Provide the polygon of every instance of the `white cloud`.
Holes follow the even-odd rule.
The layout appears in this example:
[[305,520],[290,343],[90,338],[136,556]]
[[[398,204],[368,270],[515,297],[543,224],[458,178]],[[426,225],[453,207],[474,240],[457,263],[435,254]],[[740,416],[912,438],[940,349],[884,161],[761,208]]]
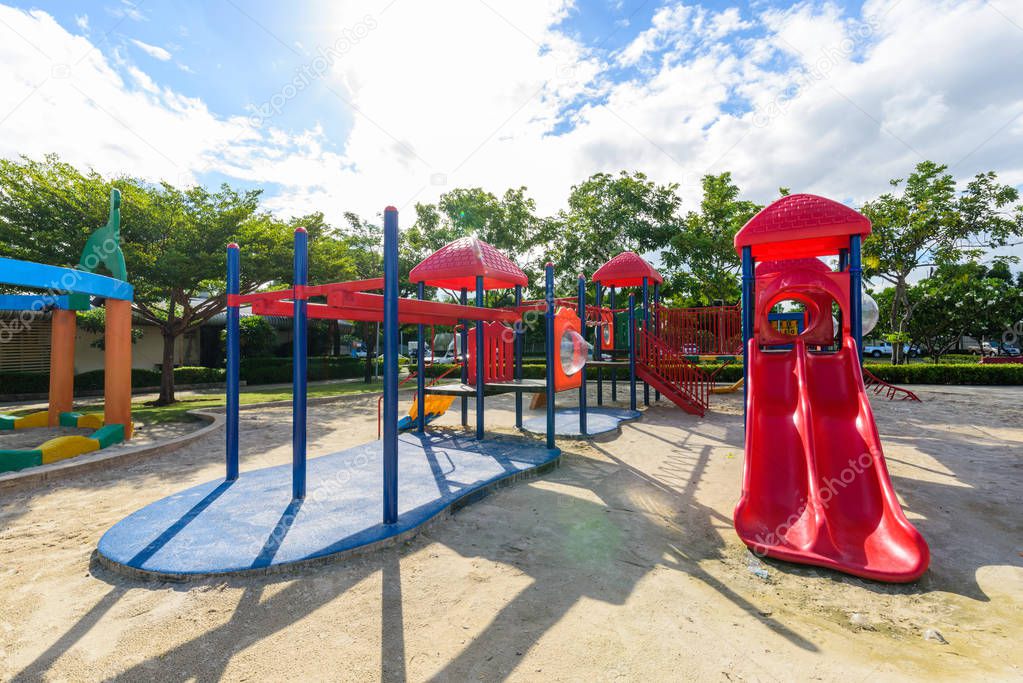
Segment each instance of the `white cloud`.
[[161,47],[149,44],[136,39],[131,39],[131,42],[149,56],[161,61],[167,61],[172,58],[172,54],[167,50]]
[[[451,187],[480,185],[496,192],[526,184],[544,213],[562,208],[571,185],[598,171],[641,170],[660,182],[679,182],[688,207],[696,204],[701,174],[730,170],[751,199],[769,201],[781,185],[858,203],[888,189],[887,179],[904,176],[924,157],[948,163],[960,179],[993,168],[1006,183],[1023,184],[1023,117],[1023,70],[1017,69],[1020,28],[981,4],[926,0],[869,1],[862,17],[849,17],[833,5],[804,2],[787,11],[712,11],[671,5],[658,10],[650,27],[620,53],[598,52],[557,27],[570,8],[566,0],[535,3],[459,0],[441,4],[372,2],[346,1],[323,24],[335,28],[318,46],[306,41],[309,56],[321,48],[337,51],[327,75],[309,86],[334,90],[340,110],[355,106],[351,131],[344,141],[328,140],[316,119],[303,131],[284,131],[272,114],[258,126],[245,115],[225,117],[212,114],[203,102],[163,87],[132,63],[106,60],[85,37],[69,35],[48,14],[0,8],[0,18],[29,40],[0,38],[0,155],[60,153],[66,160],[111,174],[125,172],[183,183],[208,170],[284,189],[267,197],[268,205],[286,215],[320,209],[336,220],[349,208],[371,217],[389,203],[401,207],[407,225],[414,201],[432,201]],[[1023,9],[1001,4],[1002,12],[1023,26]],[[621,82],[619,65],[643,64]],[[54,65],[70,65],[67,79],[55,75]],[[275,88],[283,95],[293,74]],[[358,24],[357,38],[340,39]],[[282,107],[299,106],[282,97]]]
[[75,22],[78,27],[84,31],[89,31],[89,20],[88,15],[75,15]]

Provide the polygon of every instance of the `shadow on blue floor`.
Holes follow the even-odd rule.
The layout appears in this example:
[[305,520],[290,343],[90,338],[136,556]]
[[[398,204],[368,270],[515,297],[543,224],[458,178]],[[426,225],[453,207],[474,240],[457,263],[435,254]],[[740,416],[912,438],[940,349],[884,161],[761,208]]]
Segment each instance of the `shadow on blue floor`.
[[291,500],[291,464],[244,472],[236,482],[212,481],[164,498],[128,516],[105,533],[98,544],[99,555],[112,564],[167,578],[210,575],[263,569],[321,558],[362,547],[411,531],[454,504],[485,494],[487,488],[502,480],[535,470],[556,461],[561,453],[535,442],[503,437],[479,441],[464,435],[408,434],[399,436],[399,523],[382,525],[382,443],[378,441],[308,460],[308,492],[305,501]]
[[[580,431],[579,414],[579,408],[570,408],[558,409],[555,413],[555,435],[559,437],[572,438],[583,438],[618,432],[621,422],[635,420],[642,416],[641,412],[622,408],[604,407],[589,407],[587,411],[586,435]],[[530,433],[546,435],[546,415],[540,415],[535,417],[528,418],[523,421],[523,430]]]

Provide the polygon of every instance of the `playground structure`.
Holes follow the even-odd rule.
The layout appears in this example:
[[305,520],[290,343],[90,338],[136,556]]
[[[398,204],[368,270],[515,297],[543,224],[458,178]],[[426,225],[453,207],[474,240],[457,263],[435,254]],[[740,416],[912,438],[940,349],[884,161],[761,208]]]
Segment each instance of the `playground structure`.
[[[0,450],[0,472],[11,471],[52,463],[106,447],[131,438],[133,427],[131,417],[131,311],[133,288],[127,283],[123,255],[120,249],[120,193],[112,189],[108,222],[90,236],[77,268],[68,268],[0,257],[0,283],[17,288],[44,290],[36,294],[0,294],[0,310],[19,311],[30,317],[51,313],[51,337],[48,410],[19,417],[0,415],[0,430],[21,429],[36,427],[72,427],[93,429],[92,434],[59,436],[30,449]],[[77,329],[76,311],[89,309],[93,304],[90,297],[98,297],[105,308],[106,324],[105,335],[104,412],[85,414],[73,412],[75,338]],[[93,272],[102,263],[116,276],[108,277]]]
[[[901,582],[917,580],[929,566],[929,551],[926,542],[904,515],[890,481],[862,374],[861,241],[871,230],[869,219],[843,205],[814,195],[791,195],[774,202],[751,219],[735,236],[735,246],[742,260],[746,440],[742,494],[733,515],[738,536],[755,552],[789,561],[822,566],[880,581]],[[772,307],[789,299],[805,306],[806,327],[796,336],[774,328],[768,318]],[[839,269],[834,273],[815,257],[839,255]],[[833,306],[840,311],[838,351],[829,350],[835,342]],[[759,260],[774,261],[771,267],[755,268]]]
[[[929,563],[927,545],[903,515],[891,487],[865,390],[859,352],[862,343],[859,243],[871,228],[865,218],[839,204],[808,195],[793,195],[771,205],[748,223],[735,239],[743,263],[743,305],[674,310],[660,304],[660,275],[638,255],[626,251],[594,273],[594,305],[587,304],[587,279],[579,275],[577,297],[554,297],[554,266],[546,264],[543,300],[522,301],[526,275],[499,251],[471,236],[448,244],[410,271],[418,298],[399,298],[396,209],[384,211],[384,278],[308,285],[308,235],[298,228],[291,289],[240,295],[240,246],[228,245],[226,476],[152,504],[116,524],[99,542],[100,557],[111,566],[148,575],[179,578],[268,569],[383,543],[407,533],[458,502],[506,480],[544,471],[559,461],[555,436],[591,436],[606,429],[589,421],[604,416],[613,423],[637,416],[637,382],[644,383],[644,403],[662,394],[689,413],[704,416],[715,377],[699,368],[699,360],[743,361],[745,402],[746,450],[742,496],[734,516],[739,537],[754,551],[789,561],[819,565],[886,582],[918,579]],[[306,462],[306,324],[309,318],[378,321],[384,326],[381,440]],[[245,303],[257,314],[294,317],[292,463],[239,475],[239,307]],[[399,420],[398,329],[403,322],[417,325],[418,349],[426,349],[426,326],[451,326],[465,351],[458,382],[427,381],[425,353],[416,354],[415,395],[409,414]],[[516,428],[544,435],[544,442],[486,437],[485,407],[488,396],[514,393]],[[524,318],[533,312],[544,317],[547,370],[543,379],[523,379]],[[462,427],[468,428],[468,398],[475,398],[475,434],[427,433],[426,426],[460,399]],[[614,401],[619,370],[628,370],[630,410],[603,408],[603,371],[609,371]],[[538,425],[523,419],[523,393],[545,398],[545,415]],[[514,305],[487,308],[484,293],[496,289],[514,289]],[[589,408],[583,379],[587,364],[596,370],[597,408]],[[457,304],[426,299],[427,286],[458,291]],[[557,393],[578,390],[578,408],[557,411]],[[641,302],[630,292],[626,309],[615,308],[617,289],[639,287]],[[806,310],[778,315],[771,308],[790,298]],[[841,268],[834,273],[817,257],[838,253]],[[345,470],[353,488],[337,489],[338,470]],[[626,320],[624,350],[615,329],[619,318]],[[584,333],[593,329],[592,361]],[[856,465],[855,477],[847,483],[845,469]],[[317,505],[303,509],[306,498],[317,499]]]

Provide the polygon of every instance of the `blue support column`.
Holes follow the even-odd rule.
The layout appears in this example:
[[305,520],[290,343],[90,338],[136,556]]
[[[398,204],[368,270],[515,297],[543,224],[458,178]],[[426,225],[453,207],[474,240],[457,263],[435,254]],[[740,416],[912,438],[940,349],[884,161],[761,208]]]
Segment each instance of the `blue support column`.
[[227,246],[227,273],[226,292],[228,296],[226,332],[226,471],[225,480],[235,481],[239,475],[239,437],[240,315],[239,305],[231,303],[231,297],[240,294],[240,253],[238,244],[232,243]]
[[[585,365],[580,371],[582,374],[582,380],[579,390],[579,427],[581,435],[587,435],[587,369]],[[579,274],[578,279],[578,314],[580,321],[581,333],[585,339],[586,327],[586,282],[584,274]]]
[[307,305],[305,287],[308,283],[308,234],[304,228],[299,227],[295,230],[294,241],[294,261],[293,284],[294,291],[293,316],[293,427],[292,439],[293,459],[293,499],[304,499],[306,494],[307,391]]
[[[594,358],[599,361],[603,361],[603,326],[599,324],[596,328],[594,350]],[[603,388],[603,367],[597,366],[597,406],[603,406],[603,398],[602,394]],[[602,304],[602,287],[600,283],[596,281],[595,286],[595,304],[599,314]]]
[[[461,320],[461,329],[458,335],[460,339],[461,373],[461,384],[466,385],[468,381],[468,355],[467,351],[468,333],[468,320]],[[464,395],[461,398],[461,424],[463,428],[468,427],[468,397]],[[466,306],[468,301],[466,288],[461,288],[459,301],[461,305]]]
[[554,271],[552,263],[547,263],[545,269],[545,318],[546,328],[545,351],[547,363],[546,374],[546,447],[552,450],[555,446],[555,401],[554,378],[554,363],[559,362],[559,358],[556,355],[556,345],[554,337]]
[[[649,308],[649,279],[644,277],[642,283],[643,322],[643,328],[645,332],[649,332],[650,313]],[[650,389],[648,384],[644,381],[643,385],[644,405],[649,407],[650,399]]]
[[636,364],[636,336],[635,305],[635,294],[630,294],[628,300],[628,343],[629,365],[630,405],[630,409],[634,411],[637,409]]
[[[485,329],[483,320],[477,320],[476,325],[476,352],[475,356],[476,376],[476,439],[483,439],[485,426],[484,405],[485,398],[484,393],[485,384],[484,380],[485,366]],[[476,276],[476,295],[475,302],[477,307],[484,307],[483,276]]]
[[838,257],[838,272],[845,272],[848,267],[849,261],[849,249],[840,249]]
[[[618,345],[616,330],[617,314],[615,313],[616,301],[616,296],[615,287],[611,286],[609,292],[609,307],[612,311],[612,337],[615,341],[612,345],[611,353],[612,361],[618,360],[615,347]],[[611,400],[613,403],[617,401],[617,370],[616,366],[612,366],[611,373]]]
[[755,275],[753,259],[750,246],[744,246],[742,250],[742,260],[741,264],[742,276],[742,292],[741,296],[742,308],[741,320],[743,344],[743,366],[744,426],[746,417],[749,377],[749,342],[753,333],[754,297],[754,291]]
[[[524,325],[521,320],[515,322],[514,345],[514,377],[516,381],[522,381],[522,362],[524,335]],[[516,428],[521,429],[523,417],[523,397],[521,391],[515,391],[515,420]],[[520,307],[522,302],[522,289],[521,285],[515,285],[515,304],[516,308]]]
[[[426,422],[425,397],[425,325],[421,323],[417,327],[418,339],[417,362],[417,398],[418,408],[417,431],[424,434]],[[425,299],[425,282],[419,282],[417,288],[417,295],[420,300]]]
[[852,235],[850,239],[849,260],[850,308],[850,330],[855,341],[858,355],[861,362],[863,357],[862,320],[862,274],[861,235]]
[[383,352],[384,356],[383,373],[383,524],[395,524],[398,520],[398,359],[399,335],[398,300],[399,296],[398,265],[398,213],[395,207],[386,207],[384,215],[384,269]]
[[[654,298],[653,319],[653,327],[654,333],[658,336],[660,336],[660,322],[659,318],[660,298],[660,290],[659,283],[654,283],[653,300]],[[655,389],[655,402],[660,401],[660,391]]]

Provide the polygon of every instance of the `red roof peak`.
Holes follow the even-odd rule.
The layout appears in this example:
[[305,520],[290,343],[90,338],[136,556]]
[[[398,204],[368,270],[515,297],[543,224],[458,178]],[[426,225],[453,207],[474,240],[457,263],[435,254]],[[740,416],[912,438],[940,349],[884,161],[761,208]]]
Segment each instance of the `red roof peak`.
[[475,290],[477,276],[482,276],[484,289],[504,289],[528,284],[527,277],[517,265],[497,249],[473,236],[467,236],[456,239],[438,250],[412,269],[409,280],[413,283],[423,282],[426,286]]
[[630,287],[641,286],[644,276],[648,279],[649,283],[663,283],[663,277],[645,260],[634,252],[627,251],[621,253],[610,260],[598,269],[591,278],[593,282],[598,282],[605,286],[620,287]]
[[787,259],[834,254],[840,249],[848,247],[848,237],[852,235],[869,235],[871,228],[869,219],[853,209],[838,202],[812,194],[796,194],[783,197],[764,208],[744,225],[735,236],[734,243],[737,253],[741,253],[742,247],[751,246],[754,257],[760,259]]

